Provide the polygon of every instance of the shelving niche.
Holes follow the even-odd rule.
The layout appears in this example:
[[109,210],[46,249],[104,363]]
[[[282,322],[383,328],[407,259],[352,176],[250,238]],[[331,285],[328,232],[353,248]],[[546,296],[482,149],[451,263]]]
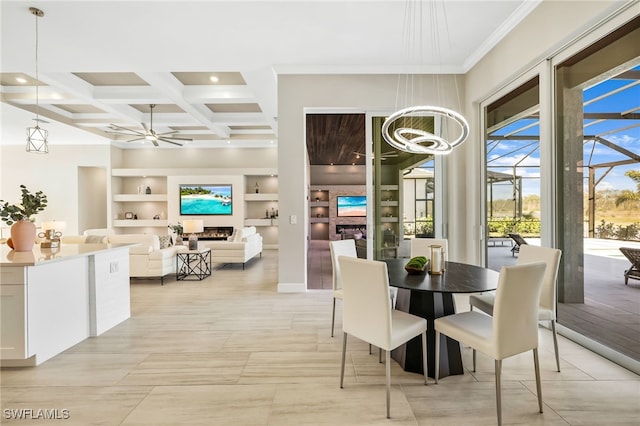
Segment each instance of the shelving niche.
[[[244,204],[244,215],[234,227],[256,226],[263,237],[263,248],[278,248],[278,217],[271,218],[271,212],[278,213],[278,183],[277,170],[269,168],[243,169],[202,169],[180,168],[171,169],[115,168],[111,172],[111,226],[119,233],[147,233],[164,234],[168,233],[168,225],[172,215],[169,211],[169,197],[174,195],[168,194],[168,180],[177,176],[202,176],[229,175],[242,176],[243,187],[239,191],[235,188],[234,200]],[[125,212],[137,214],[138,220],[125,219]],[[144,193],[149,185],[152,194],[138,194],[138,188],[142,187]],[[160,215],[160,220],[152,219],[155,215]],[[258,183],[259,193],[254,189]],[[179,219],[173,218],[172,223]],[[265,217],[267,211],[269,217]]]

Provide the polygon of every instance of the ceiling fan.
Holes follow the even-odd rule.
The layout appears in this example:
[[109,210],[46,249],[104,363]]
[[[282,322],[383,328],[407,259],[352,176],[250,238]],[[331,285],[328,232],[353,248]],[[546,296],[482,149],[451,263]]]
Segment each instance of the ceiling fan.
[[[382,152],[380,156],[383,161],[389,158],[394,158],[398,156],[398,155],[397,151],[389,151],[384,153],[383,154]],[[354,151],[353,150],[353,154],[357,156],[355,158],[366,157],[366,154]]]
[[108,125],[114,131],[108,131],[106,132],[118,135],[134,137],[130,139],[125,142],[132,142],[140,140],[147,140],[153,143],[154,146],[158,147],[160,142],[170,143],[181,147],[185,141],[192,141],[192,139],[172,136],[174,134],[178,131],[172,131],[160,133],[156,133],[153,127],[153,108],[157,105],[153,104],[150,104],[150,123],[148,127],[145,123],[141,123],[144,130],[144,132],[137,130],[127,128],[113,124]]

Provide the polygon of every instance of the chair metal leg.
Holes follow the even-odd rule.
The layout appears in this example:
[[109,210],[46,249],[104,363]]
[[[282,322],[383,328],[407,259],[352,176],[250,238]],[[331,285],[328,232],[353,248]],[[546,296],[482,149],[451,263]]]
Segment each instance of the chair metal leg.
[[498,426],[502,425],[501,397],[501,370],[502,360],[495,360],[495,368],[496,390],[496,402],[497,414]]
[[380,363],[384,362],[382,360],[382,350],[383,349],[379,348],[379,363]]
[[332,319],[331,330],[331,337],[334,337],[334,332],[335,314],[336,303],[336,299],[334,296],[333,301]]
[[538,399],[539,407],[539,412],[543,414],[542,392],[541,385],[541,381],[539,365],[538,351],[536,347],[533,350],[534,359],[534,363],[536,379],[536,383]]
[[342,358],[341,365],[340,387],[341,388],[343,388],[344,371],[345,367],[346,350],[347,340],[347,333],[344,333],[343,340]]
[[557,336],[556,324],[555,320],[551,320],[551,324],[553,336],[555,353],[557,367],[557,371],[560,372],[560,367],[559,354]]
[[438,384],[439,373],[440,344],[440,339],[441,333],[437,331],[436,330],[435,341],[435,383]]
[[390,382],[391,370],[390,355],[390,351],[385,351],[386,369],[386,401],[387,417],[389,420],[390,416]]
[[373,354],[372,353],[372,344],[369,344],[369,355]]
[[425,385],[429,384],[428,383],[428,369],[427,352],[427,348],[426,331],[422,333],[422,337],[423,365],[423,370],[425,381]]
[[472,348],[472,353],[473,367],[473,371],[475,374],[476,370],[476,349],[474,348]]

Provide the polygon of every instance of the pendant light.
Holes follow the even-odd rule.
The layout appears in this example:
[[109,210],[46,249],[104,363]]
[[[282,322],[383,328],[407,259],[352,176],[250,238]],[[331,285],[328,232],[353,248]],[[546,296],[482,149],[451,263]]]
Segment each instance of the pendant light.
[[26,152],[42,153],[48,153],[48,131],[39,127],[39,123],[41,120],[39,118],[39,92],[38,59],[38,18],[43,17],[45,12],[35,7],[30,7],[29,10],[35,17],[35,68],[36,90],[36,123],[35,127],[27,127],[27,139]]
[[[382,127],[382,136],[388,144],[399,150],[415,154],[428,154],[437,155],[448,154],[457,146],[466,140],[469,134],[469,126],[465,118],[459,113],[448,107],[428,105],[419,105],[402,108],[387,117]],[[422,7],[423,1],[407,0],[405,12],[405,40],[407,44],[407,52],[410,60],[412,54],[410,44],[416,41],[418,58],[422,61],[423,12]],[[442,32],[439,27],[443,22],[448,39],[448,30],[443,0],[427,2],[432,7],[429,11],[430,19],[431,38],[434,55],[440,60],[440,52],[439,37]],[[445,131],[439,131],[440,135],[436,135],[435,126],[433,132],[425,130],[425,118],[442,119],[441,129],[448,129],[450,124],[455,124],[459,132],[455,139],[442,136]],[[406,75],[405,80],[405,103],[409,104],[414,94],[413,77]],[[438,78],[436,73],[435,89],[439,98],[441,93]],[[438,3],[442,3],[443,10],[442,17],[438,16]],[[401,86],[399,76],[397,102],[400,98]],[[454,77],[457,92],[457,82]],[[443,102],[442,98],[436,101]]]

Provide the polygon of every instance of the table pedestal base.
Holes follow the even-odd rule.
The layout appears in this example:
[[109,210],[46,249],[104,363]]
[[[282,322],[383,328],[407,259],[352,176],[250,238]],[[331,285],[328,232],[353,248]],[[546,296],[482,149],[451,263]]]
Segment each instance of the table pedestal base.
[[[412,291],[405,289],[398,289],[396,304],[396,309],[416,315],[427,319],[427,354],[428,372],[430,377],[435,377],[435,336],[434,319],[455,313],[455,303],[452,293],[437,293],[417,291]],[[452,375],[464,374],[461,353],[459,342],[441,334],[440,351],[440,378]],[[408,342],[392,352],[392,357],[407,371],[423,374],[422,355],[422,345],[420,335]]]

